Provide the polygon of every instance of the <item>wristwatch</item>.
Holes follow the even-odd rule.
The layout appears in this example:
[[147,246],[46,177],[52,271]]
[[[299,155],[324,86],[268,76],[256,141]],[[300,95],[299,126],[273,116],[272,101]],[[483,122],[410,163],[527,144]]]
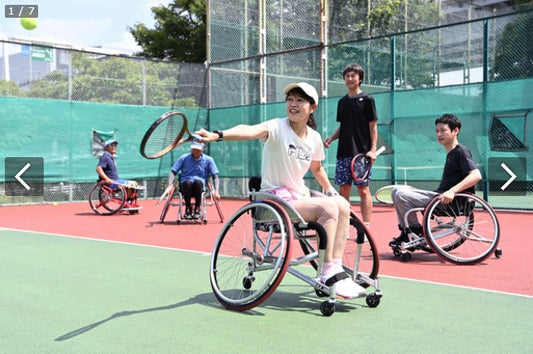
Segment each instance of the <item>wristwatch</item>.
[[223,140],[223,135],[224,135],[222,131],[218,130],[214,130],[213,132],[217,134],[218,134],[218,139],[215,141],[219,142]]

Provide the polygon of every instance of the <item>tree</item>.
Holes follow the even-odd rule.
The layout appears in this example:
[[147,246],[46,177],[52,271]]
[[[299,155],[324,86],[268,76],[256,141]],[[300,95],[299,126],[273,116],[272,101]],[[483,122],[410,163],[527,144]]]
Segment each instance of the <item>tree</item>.
[[496,51],[494,65],[491,71],[491,77],[496,80],[505,80],[525,78],[533,76],[533,41],[531,35],[533,28],[533,13],[529,12],[518,16],[515,20],[506,25],[504,31],[498,39],[495,50]]
[[148,29],[144,23],[138,23],[128,29],[138,44],[144,49],[135,55],[147,57],[183,62],[202,63],[206,60],[206,9],[207,5],[206,0],[173,0],[167,7],[163,6],[156,6],[151,8],[156,22],[154,29]]
[[438,5],[436,0],[331,0],[330,5],[330,42],[340,42],[354,40],[410,31],[434,26],[438,24]]

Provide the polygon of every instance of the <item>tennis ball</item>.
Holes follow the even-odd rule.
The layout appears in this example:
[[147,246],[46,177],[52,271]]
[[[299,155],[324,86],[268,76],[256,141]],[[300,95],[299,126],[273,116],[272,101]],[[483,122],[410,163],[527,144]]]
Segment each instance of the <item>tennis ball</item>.
[[54,201],[53,206],[57,206],[56,207],[59,205],[57,204],[59,203],[55,202]]
[[38,22],[37,18],[21,18],[20,20],[22,27],[23,27],[28,30],[32,30],[37,27]]

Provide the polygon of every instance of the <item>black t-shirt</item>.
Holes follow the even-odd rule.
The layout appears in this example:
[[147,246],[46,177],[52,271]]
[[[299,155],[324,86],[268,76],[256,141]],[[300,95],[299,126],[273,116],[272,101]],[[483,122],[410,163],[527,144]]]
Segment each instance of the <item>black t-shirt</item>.
[[[459,144],[447,154],[446,161],[441,182],[436,192],[442,193],[448,190],[461,181],[473,170],[477,169],[477,164],[473,161],[471,152],[467,147],[461,144]],[[475,191],[475,186],[472,186],[464,191],[474,193]]]
[[374,98],[366,93],[362,92],[353,97],[346,95],[339,100],[337,110],[337,122],[340,122],[340,130],[338,147],[337,152],[337,158],[341,158],[352,157],[359,153],[365,153],[369,151],[371,146],[371,141],[369,123],[378,120]]

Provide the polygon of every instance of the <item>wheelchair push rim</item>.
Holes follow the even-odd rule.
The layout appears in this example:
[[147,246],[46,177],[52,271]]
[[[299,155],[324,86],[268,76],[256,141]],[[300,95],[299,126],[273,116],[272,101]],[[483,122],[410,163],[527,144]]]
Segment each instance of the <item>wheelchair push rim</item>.
[[121,185],[117,185],[116,189],[101,183],[97,183],[92,189],[89,194],[89,203],[94,212],[101,215],[112,215],[122,210],[126,201],[126,189]]
[[290,263],[291,253],[291,240],[293,236],[293,229],[286,211],[275,202],[264,200],[247,204],[239,209],[225,224],[215,244],[211,259],[210,272],[210,281],[213,292],[218,301],[226,308],[238,311],[244,311],[259,305],[271,295],[280,283]]
[[500,234],[499,222],[494,211],[487,202],[475,194],[465,193],[458,193],[449,205],[443,205],[438,197],[434,199],[429,203],[424,212],[424,233],[427,243],[439,257],[454,264],[465,265],[475,264],[481,262],[493,254],[498,245]]

